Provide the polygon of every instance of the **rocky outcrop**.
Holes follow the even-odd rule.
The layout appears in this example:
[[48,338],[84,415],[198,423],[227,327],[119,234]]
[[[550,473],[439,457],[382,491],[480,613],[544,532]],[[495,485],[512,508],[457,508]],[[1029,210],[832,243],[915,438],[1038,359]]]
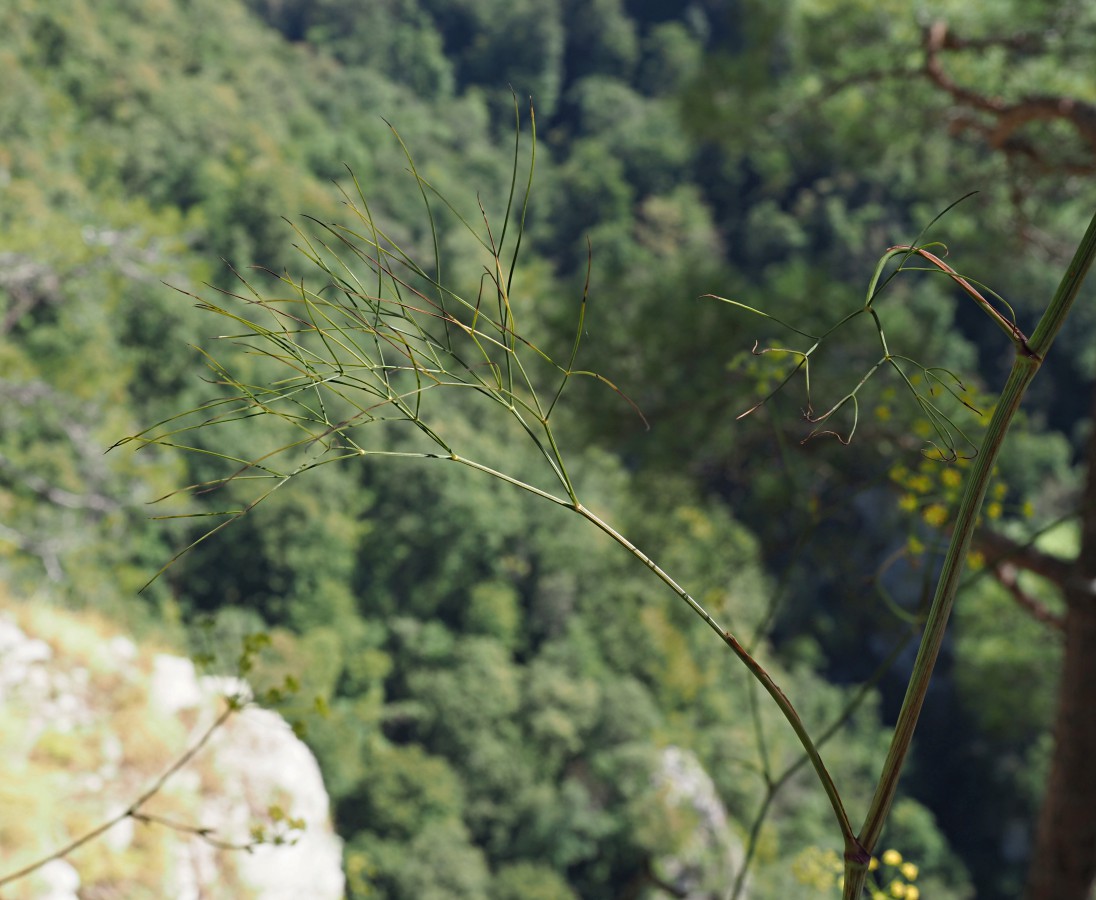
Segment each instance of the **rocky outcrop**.
[[[658,857],[656,865],[660,878],[677,896],[694,900],[714,900],[725,897],[745,858],[741,843],[732,830],[726,810],[711,778],[694,753],[681,747],[667,746],[661,752],[655,780],[668,816],[686,815],[692,822],[689,839],[682,845]],[[741,897],[746,898],[749,891],[744,891]]]
[[[17,607],[0,618],[0,865],[0,877],[47,855],[123,812],[198,740],[225,707],[224,695],[247,689],[242,683],[198,676],[191,660],[165,653],[145,653],[132,641],[91,618],[52,609]],[[90,844],[1,889],[7,900],[48,897],[52,900],[114,896],[153,896],[169,898],[342,898],[341,843],[331,830],[327,796],[315,758],[279,715],[251,705],[231,715],[200,751],[139,809],[149,820],[126,817]],[[261,832],[267,841],[245,851],[224,849],[223,844],[249,846]]]

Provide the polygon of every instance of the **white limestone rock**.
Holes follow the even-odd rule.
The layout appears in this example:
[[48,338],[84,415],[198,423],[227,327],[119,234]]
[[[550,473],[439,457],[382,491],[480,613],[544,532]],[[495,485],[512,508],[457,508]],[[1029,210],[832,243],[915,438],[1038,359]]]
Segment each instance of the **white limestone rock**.
[[[110,626],[89,617],[41,607],[19,607],[0,617],[0,724],[0,782],[14,787],[0,794],[0,842],[4,847],[0,876],[47,855],[125,809],[199,738],[224,707],[223,695],[247,692],[241,681],[199,677],[191,660],[169,654],[142,652],[130,638],[110,633]],[[331,829],[328,798],[316,760],[283,719],[274,712],[251,706],[234,713],[201,751],[141,810],[183,825],[210,829],[219,840],[246,845],[256,824],[270,834],[285,830],[285,817],[304,822],[304,831],[289,830],[295,844],[263,844],[248,852],[221,850],[185,831],[126,818],[80,851],[4,888],[5,900],[46,897],[58,900],[94,895],[277,900],[342,898],[341,842]]]
[[[714,900],[725,897],[744,860],[741,842],[735,835],[730,825],[728,816],[712,780],[692,751],[670,745],[661,751],[655,781],[663,802],[667,807],[687,812],[696,822],[688,842],[671,853],[657,857],[656,866],[659,877],[670,884],[689,900]],[[748,887],[741,897],[746,898],[749,894]]]

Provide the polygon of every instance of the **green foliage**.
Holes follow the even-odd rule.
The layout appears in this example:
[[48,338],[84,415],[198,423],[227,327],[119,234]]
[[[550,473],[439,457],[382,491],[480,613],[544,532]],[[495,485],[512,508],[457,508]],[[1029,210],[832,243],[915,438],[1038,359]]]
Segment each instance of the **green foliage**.
[[638,86],[646,93],[656,96],[661,95],[676,96],[699,68],[702,60],[702,47],[684,23],[671,21],[660,24],[650,30],[643,41],[643,53],[637,78]]
[[382,745],[368,756],[369,779],[361,795],[353,795],[344,800],[343,813],[349,826],[365,829],[385,835],[394,841],[408,841],[432,821],[457,821],[463,805],[462,786],[457,776],[441,757],[429,756],[418,746],[394,747]]
[[636,25],[625,12],[622,0],[593,0],[587,3],[576,0],[565,0],[567,28],[567,70],[575,82],[588,75],[603,75],[627,81],[631,81],[639,56],[640,46]]
[[[1047,626],[1028,615],[1004,589],[983,579],[977,587],[967,591],[956,621],[957,654],[962,661],[956,672],[956,685],[962,702],[986,733],[1004,742],[1025,743],[1050,727],[1054,707],[1055,673],[1062,649],[1058,640],[1048,640]],[[1049,591],[1033,577],[1023,580],[1024,587],[1050,602],[1052,609],[1060,604],[1052,587]]]
[[500,580],[491,580],[475,585],[470,592],[463,614],[462,629],[472,634],[483,633],[499,642],[502,646],[513,651],[519,638],[521,622],[520,597],[512,585]]
[[[303,269],[284,216],[352,222],[332,179],[361,184],[373,222],[422,269],[404,276],[419,290],[440,280],[471,304],[496,305],[491,259],[429,190],[439,247],[387,116],[413,151],[419,174],[483,235],[478,199],[500,241],[513,143],[513,96],[532,94],[541,135],[521,267],[507,287],[523,333],[566,361],[581,297],[588,299],[578,371],[594,363],[639,405],[652,429],[600,382],[568,380],[569,408],[551,413],[576,493],[662,561],[735,631],[742,630],[817,728],[839,715],[848,694],[826,684],[868,677],[904,625],[865,580],[913,538],[926,544],[925,517],[895,509],[922,467],[923,438],[891,381],[865,387],[858,443],[848,449],[803,439],[798,397],[735,422],[782,370],[748,351],[788,335],[698,296],[714,291],[816,331],[858,302],[864,273],[887,246],[910,240],[941,209],[973,188],[983,191],[937,226],[973,278],[993,282],[1006,265],[1019,321],[1050,291],[1064,237],[1080,230],[1081,181],[1049,184],[985,151],[975,128],[949,130],[949,100],[922,79],[919,25],[902,3],[819,0],[736,4],[413,2],[15,1],[0,11],[0,370],[0,561],[5,579],[29,588],[46,575],[70,604],[94,606],[152,626],[212,612],[227,666],[239,631],[269,630],[273,646],[255,685],[308,736],[336,802],[353,896],[593,896],[634,879],[660,847],[685,848],[697,822],[651,788],[661,748],[688,747],[711,775],[736,833],[747,834],[764,790],[756,771],[791,764],[797,753],[781,722],[765,718],[763,748],[750,721],[751,693],[721,646],[608,541],[500,483],[431,461],[366,460],[320,467],[196,549],[133,602],[137,589],[220,510],[244,508],[256,483],[242,478],[155,511],[196,517],[151,523],[142,504],[182,484],[206,484],[226,475],[216,454],[101,454],[122,434],[224,395],[193,376],[218,327],[174,286],[209,299],[203,281],[246,294],[224,259],[256,286],[290,293]],[[984,579],[958,605],[953,689],[967,714],[953,743],[991,746],[1003,765],[992,790],[1017,795],[1024,816],[1035,802],[1055,644]],[[972,53],[947,59],[956,77],[1005,97],[1057,91],[1090,100],[1091,13],[1083,3],[1008,2],[986,9],[948,0],[926,8],[971,38],[1024,31],[1044,35],[1038,54]],[[1041,523],[1062,515],[1072,485],[1079,389],[1093,372],[1093,316],[1081,309],[1029,424],[1001,465],[1005,525],[1030,506]],[[982,337],[947,279],[925,274],[894,283],[886,301],[887,335],[916,358],[948,365],[977,396],[998,385],[1005,340]],[[826,841],[828,809],[799,775],[775,799],[753,874],[756,896],[793,896],[788,860]],[[435,405],[443,440],[540,488],[558,484],[520,430],[485,431],[483,405],[462,394]],[[960,896],[966,882],[925,811],[899,803],[895,844],[925,868],[924,893]],[[835,337],[811,389],[832,403],[878,354],[868,331]],[[874,778],[880,750],[878,715],[870,702],[831,753],[844,785]],[[288,440],[279,428],[248,418],[196,442],[201,450],[247,460]],[[949,839],[985,885],[999,822],[992,810]],[[1078,159],[1075,136],[1034,124],[1025,138],[1051,138],[1053,165]],[[382,452],[420,452],[423,445],[397,429],[371,445]],[[247,271],[252,262],[296,274],[281,284]],[[268,363],[250,357],[235,369],[257,384]],[[329,297],[322,275],[307,273],[302,290]],[[75,749],[58,739],[50,752],[60,760]],[[916,595],[891,598],[916,612]],[[773,622],[775,647],[759,636]]]
[[889,847],[901,847],[903,856],[915,862],[920,873],[917,882],[923,896],[939,896],[943,893],[959,898],[973,896],[968,877],[961,864],[945,843],[931,814],[927,809],[909,800],[902,800],[895,805],[884,838],[884,844]]
[[472,900],[486,895],[489,882],[489,872],[481,852],[470,841],[467,831],[459,821],[451,820],[426,824],[408,843],[372,839],[367,833],[360,834],[347,846],[348,893],[351,898],[378,896],[390,897],[394,900],[465,898]]
[[534,96],[546,115],[552,115],[560,92],[565,32],[560,16],[559,0],[458,0],[454,2],[423,0],[423,4],[434,16],[436,26],[445,39],[447,55],[453,61],[461,86],[477,85],[493,99],[492,105],[503,122],[508,120],[509,96],[508,84],[521,96]]
[[[299,0],[295,2],[280,0],[249,0],[247,5],[266,21],[292,41],[306,39],[311,43],[322,46],[343,63],[383,72],[392,80],[405,85],[420,97],[440,100],[453,95],[453,61],[444,54],[441,35],[421,3],[384,0],[366,5],[348,3],[343,0]],[[377,35],[385,35],[384,41],[377,40]]]
[[493,900],[572,900],[577,896],[559,874],[547,867],[529,862],[522,862],[501,867],[493,876],[488,896]]

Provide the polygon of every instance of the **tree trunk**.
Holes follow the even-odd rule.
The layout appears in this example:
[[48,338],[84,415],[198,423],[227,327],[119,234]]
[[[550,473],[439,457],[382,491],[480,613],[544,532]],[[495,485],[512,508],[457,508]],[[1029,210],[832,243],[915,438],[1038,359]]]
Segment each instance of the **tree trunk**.
[[[1089,439],[1086,482],[1080,509],[1082,530],[1081,551],[1062,586],[1067,604],[1063,663],[1058,691],[1054,751],[1028,875],[1027,900],[1088,900],[1096,875],[1096,427]],[[1096,425],[1096,402],[1092,420]]]

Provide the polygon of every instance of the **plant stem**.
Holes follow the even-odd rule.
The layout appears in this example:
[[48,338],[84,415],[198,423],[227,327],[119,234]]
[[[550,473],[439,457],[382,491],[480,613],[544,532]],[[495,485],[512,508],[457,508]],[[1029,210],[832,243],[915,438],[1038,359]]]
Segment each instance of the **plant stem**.
[[909,683],[886,760],[858,842],[860,852],[850,855],[846,850],[846,866],[843,900],[859,900],[866,880],[868,863],[892,806],[901,772],[940,650],[966,558],[992,472],[1008,430],[1028,387],[1064,321],[1096,255],[1096,218],[1095,214],[1054,296],[1027,344],[1028,352],[1018,352],[993,414],[967,482]]
[[645,553],[610,525],[581,504],[575,503],[574,511],[600,529],[645,565],[672,590],[717,633],[772,698],[789,723],[804,749],[829,800],[844,839],[848,854],[858,845],[835,783],[825,766],[817,747],[791,702],[769,674],[730,632],[719,625],[706,609]]
[[505,482],[575,512],[607,535],[648,568],[714,630],[741,661],[772,698],[789,723],[800,742],[829,800],[844,840],[847,854],[853,854],[860,848],[836,786],[821,757],[819,750],[791,702],[765,669],[731,632],[723,628],[704,607],[650,557],[621,533],[575,499],[569,502],[497,470],[456,454],[445,457],[436,457],[456,462],[500,479]]
[[[236,701],[228,701],[224,709],[193,744],[161,774],[158,779],[124,810],[55,851],[17,870],[0,877],[0,887],[27,876],[54,861],[65,858],[78,849],[94,840],[128,818],[152,822],[154,818],[141,813],[141,807],[162,790],[167,781],[195,757],[212,737],[240,707]],[[161,819],[161,823],[180,831],[198,834],[204,829],[170,824]]]

